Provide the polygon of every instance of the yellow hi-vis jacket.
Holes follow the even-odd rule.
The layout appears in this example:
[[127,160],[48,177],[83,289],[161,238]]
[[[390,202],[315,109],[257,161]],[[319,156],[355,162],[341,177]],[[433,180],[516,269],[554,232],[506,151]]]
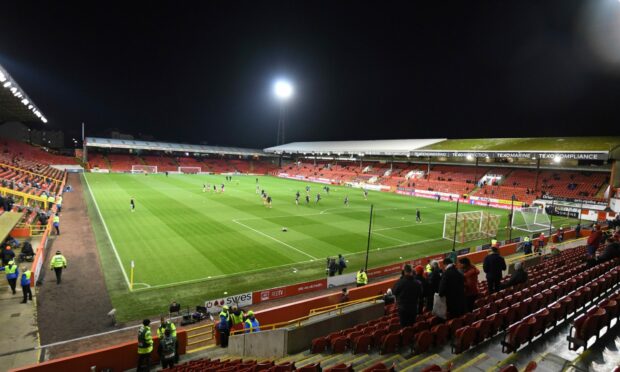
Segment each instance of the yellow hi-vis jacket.
[[66,258],[62,255],[60,254],[56,254],[52,259],[50,263],[50,268],[52,269],[65,267],[66,269],[67,263]]
[[152,352],[153,348],[153,340],[151,334],[151,330],[149,326],[141,325],[138,331],[138,354],[148,354]]
[[366,273],[362,271],[359,271],[357,274],[357,278],[356,280],[357,284],[364,284],[364,285],[368,283],[368,278]]

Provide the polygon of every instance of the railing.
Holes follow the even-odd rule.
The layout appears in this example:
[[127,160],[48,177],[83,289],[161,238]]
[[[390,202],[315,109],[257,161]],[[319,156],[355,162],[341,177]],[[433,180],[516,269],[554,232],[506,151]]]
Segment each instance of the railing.
[[0,194],[4,195],[8,194],[23,198],[24,200],[24,205],[28,205],[28,200],[33,200],[41,202],[44,204],[44,208],[47,209],[48,207],[48,199],[44,197],[38,196],[31,194],[18,191],[4,187],[0,187]]
[[[375,303],[383,297],[380,295],[371,297],[335,304],[315,309],[311,309],[308,315],[292,320],[265,325],[261,325],[260,328],[262,331],[269,330],[274,330],[278,328],[291,327],[300,327],[302,323],[316,316],[336,311],[336,315],[341,315],[344,309],[357,304],[369,302]],[[248,329],[231,330],[231,335],[243,333]]]
[[[187,353],[191,353],[199,351],[204,349],[209,346],[205,344],[209,343],[207,342],[214,340],[214,333],[215,329],[213,323],[210,323],[192,328],[187,329]],[[199,333],[192,333],[197,332]],[[196,346],[201,345],[203,346]]]
[[35,225],[22,222],[21,222],[17,224],[16,223],[15,228],[24,229],[28,229],[29,231],[29,236],[38,236],[43,235],[46,229],[46,226],[40,225]]
[[56,179],[42,174],[30,171],[27,170],[22,168],[10,165],[4,163],[0,163],[0,166],[5,167],[12,169],[29,174],[47,179],[49,179],[56,183],[61,183],[64,181],[62,180]]

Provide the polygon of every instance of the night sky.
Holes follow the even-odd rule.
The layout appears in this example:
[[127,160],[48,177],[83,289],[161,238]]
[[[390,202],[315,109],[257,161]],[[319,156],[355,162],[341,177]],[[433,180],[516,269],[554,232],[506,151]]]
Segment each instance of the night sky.
[[87,125],[87,135],[101,135],[111,127],[130,134],[146,133],[166,141],[230,145],[259,148],[275,145],[279,109],[270,87],[277,77],[286,77],[295,83],[295,97],[288,105],[286,141],[446,137],[451,138],[620,134],[620,0],[448,1],[366,2],[356,1],[241,1],[109,2],[82,2],[77,5],[22,0],[3,3],[0,13],[0,61],[47,117],[51,128],[66,130],[69,137],[76,134],[83,120]]

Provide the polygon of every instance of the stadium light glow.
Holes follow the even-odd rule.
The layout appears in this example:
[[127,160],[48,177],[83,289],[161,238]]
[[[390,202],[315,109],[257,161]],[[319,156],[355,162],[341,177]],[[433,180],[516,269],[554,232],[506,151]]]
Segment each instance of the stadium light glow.
[[292,96],[293,92],[293,86],[287,81],[283,80],[279,80],[274,83],[274,93],[278,99],[283,100],[287,100]]
[[466,159],[470,161],[474,159],[472,155],[468,155],[467,154]]
[[0,73],[0,82],[5,82],[7,79],[5,75],[1,72]]
[[6,88],[10,87],[11,86],[11,82],[9,81],[6,82],[2,85]]
[[560,163],[562,160],[563,159],[559,156],[555,156],[557,157],[554,157],[553,161],[556,163]]

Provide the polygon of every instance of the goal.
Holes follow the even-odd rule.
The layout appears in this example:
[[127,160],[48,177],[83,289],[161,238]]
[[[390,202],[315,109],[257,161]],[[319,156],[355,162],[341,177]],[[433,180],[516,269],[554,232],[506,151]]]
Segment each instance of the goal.
[[532,232],[536,232],[548,230],[550,227],[550,221],[549,217],[542,208],[534,207],[527,207],[515,212],[512,219],[512,227],[523,231]]
[[132,165],[131,173],[157,173],[157,166],[143,165]]
[[180,166],[182,167],[178,167],[178,169],[179,173],[186,174],[198,174],[202,172],[201,167],[196,167]]
[[455,241],[461,243],[483,239],[496,236],[500,222],[500,216],[483,211],[472,211],[470,212],[463,212],[458,214],[454,213],[445,214],[444,219],[443,238],[451,241]]

